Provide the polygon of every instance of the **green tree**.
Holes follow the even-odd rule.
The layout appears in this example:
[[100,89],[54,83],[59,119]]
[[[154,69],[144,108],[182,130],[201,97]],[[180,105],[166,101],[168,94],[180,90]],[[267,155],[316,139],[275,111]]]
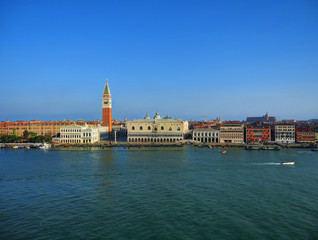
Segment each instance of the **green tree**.
[[37,133],[33,132],[29,132],[29,134],[33,137],[37,136]]
[[2,137],[1,135],[0,141],[5,143],[16,142],[18,139],[19,138],[15,135],[3,135]]
[[32,137],[28,140],[31,142],[37,142],[35,143],[42,142],[50,142],[52,141],[51,137],[44,136],[40,135],[34,137]]
[[30,131],[29,133],[26,129],[23,133],[23,137],[26,139],[29,137],[30,133]]

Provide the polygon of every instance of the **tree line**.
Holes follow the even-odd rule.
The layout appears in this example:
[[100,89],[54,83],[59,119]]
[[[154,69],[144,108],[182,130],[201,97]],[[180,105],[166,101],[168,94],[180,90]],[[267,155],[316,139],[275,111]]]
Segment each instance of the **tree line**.
[[37,135],[36,133],[32,132],[30,132],[26,130],[23,132],[23,136],[18,137],[14,128],[13,133],[13,135],[4,135],[0,136],[0,142],[4,143],[21,142],[29,142],[33,143],[46,142],[52,142],[52,138],[47,136]]

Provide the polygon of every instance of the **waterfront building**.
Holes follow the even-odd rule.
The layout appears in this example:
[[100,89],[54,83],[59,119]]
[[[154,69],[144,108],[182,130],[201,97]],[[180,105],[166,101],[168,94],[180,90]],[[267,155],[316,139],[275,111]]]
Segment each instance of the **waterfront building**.
[[250,124],[246,126],[246,142],[249,143],[262,143],[271,141],[271,130],[270,125],[266,124],[258,123],[253,123],[255,124]]
[[308,127],[297,127],[295,133],[296,138],[296,142],[300,142],[298,143],[305,142],[310,143],[315,142],[315,137],[316,133],[314,128]]
[[[55,136],[59,133],[60,133],[60,128],[68,125],[72,125],[73,121],[69,120],[59,121],[47,121],[47,122],[36,120],[32,120],[30,121],[19,121],[9,122],[11,121],[0,122],[0,136],[3,135],[12,135],[23,136],[24,131],[26,130],[29,132],[33,132],[37,134],[37,135],[50,136],[50,137]],[[100,122],[98,121],[78,121],[77,124],[80,125],[88,125],[88,127],[96,127],[100,126]]]
[[280,123],[275,125],[275,141],[278,143],[295,143],[295,125],[287,123]]
[[197,141],[205,143],[219,143],[220,141],[220,130],[211,128],[197,128],[193,130],[192,139],[195,141]]
[[108,83],[108,79],[106,79],[106,83],[104,89],[102,101],[102,126],[107,127],[109,132],[112,132],[112,103],[111,94]]
[[223,143],[244,143],[244,128],[243,124],[238,121],[229,121],[227,122],[223,122],[220,127],[220,142]]
[[105,127],[95,128],[90,128],[86,125],[82,126],[80,125],[75,124],[67,126],[61,128],[60,131],[60,143],[95,143],[100,141],[100,132],[104,130],[105,132]]
[[273,123],[276,123],[277,122],[277,118],[273,116],[269,116],[267,112],[264,116],[260,117],[248,117],[246,118],[246,122],[254,123],[255,122]]
[[188,130],[188,122],[184,120],[180,119],[173,119],[169,117],[162,118],[157,112],[152,120],[148,115],[148,113],[144,119],[139,119],[130,121],[126,121],[127,135],[127,141],[130,142],[175,142],[184,140],[184,135]]

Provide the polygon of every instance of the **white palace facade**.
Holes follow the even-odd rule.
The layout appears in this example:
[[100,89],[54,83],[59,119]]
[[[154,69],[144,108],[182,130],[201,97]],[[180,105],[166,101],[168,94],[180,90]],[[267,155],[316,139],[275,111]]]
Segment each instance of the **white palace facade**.
[[208,128],[197,128],[199,129],[194,129],[193,132],[192,139],[195,141],[206,143],[219,143],[220,141],[220,132],[218,129]]
[[152,120],[148,115],[143,119],[134,120],[126,122],[127,132],[127,142],[148,142],[161,143],[176,142],[184,140],[184,135],[188,130],[188,121],[180,119],[173,119],[169,117],[162,118],[157,112]]
[[100,141],[100,133],[106,131],[103,127],[91,128],[90,129],[87,125],[85,126],[75,124],[63,127],[60,128],[60,143],[68,143],[72,144],[77,143],[95,143]]

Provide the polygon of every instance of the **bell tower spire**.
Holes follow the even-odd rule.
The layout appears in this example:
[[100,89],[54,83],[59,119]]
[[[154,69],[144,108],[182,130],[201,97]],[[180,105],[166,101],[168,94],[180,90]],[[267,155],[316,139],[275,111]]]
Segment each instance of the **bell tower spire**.
[[108,127],[108,131],[111,132],[112,130],[112,104],[111,95],[108,83],[108,79],[106,77],[106,83],[104,89],[102,101],[102,126]]

